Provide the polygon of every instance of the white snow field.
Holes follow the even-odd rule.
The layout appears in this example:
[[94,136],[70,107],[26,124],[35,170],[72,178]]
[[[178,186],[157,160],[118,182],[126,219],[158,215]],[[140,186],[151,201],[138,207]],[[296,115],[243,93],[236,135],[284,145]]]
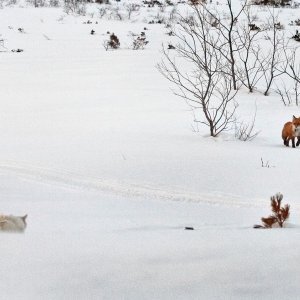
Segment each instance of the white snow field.
[[[216,138],[207,137],[207,128],[201,128],[198,133],[192,131],[192,115],[187,105],[173,94],[168,83],[154,66],[161,61],[161,44],[171,40],[162,24],[147,25],[141,16],[135,21],[117,21],[66,15],[61,8],[36,8],[15,6],[0,9],[0,38],[5,41],[0,53],[0,210],[2,214],[28,215],[28,225],[25,234],[0,234],[0,299],[248,299],[300,299],[300,216],[299,187],[300,149],[288,148],[282,145],[281,132],[283,124],[300,114],[299,106],[285,107],[275,93],[266,98],[259,93],[248,94],[245,90],[238,94],[238,114],[243,119],[251,119],[257,105],[256,129],[260,131],[258,137],[249,143],[235,140],[229,131]],[[284,195],[283,201],[291,205],[291,215],[286,229],[254,230],[252,225],[260,223],[260,217],[270,215],[269,197],[279,191]],[[131,51],[129,31],[140,33],[145,26],[148,43],[144,50]],[[121,48],[115,51],[104,51],[103,42],[108,37],[107,30],[120,36]],[[286,9],[286,24],[300,11]],[[185,226],[194,226],[194,231],[183,230]],[[10,51],[19,48],[25,51],[20,53]],[[89,19],[94,23],[83,25]],[[92,28],[97,32],[90,36]]]

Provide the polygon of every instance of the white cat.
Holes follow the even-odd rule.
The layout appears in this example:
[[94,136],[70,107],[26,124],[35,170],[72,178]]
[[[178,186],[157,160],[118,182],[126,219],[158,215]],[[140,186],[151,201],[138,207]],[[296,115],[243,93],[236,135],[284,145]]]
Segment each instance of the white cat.
[[0,215],[0,231],[8,231],[23,232],[25,229],[27,225],[26,221],[27,215],[22,216],[4,215]]

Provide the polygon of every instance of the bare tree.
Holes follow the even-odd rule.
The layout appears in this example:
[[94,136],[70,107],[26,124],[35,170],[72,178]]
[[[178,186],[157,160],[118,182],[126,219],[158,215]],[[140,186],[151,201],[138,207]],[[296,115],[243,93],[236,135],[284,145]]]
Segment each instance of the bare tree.
[[265,80],[266,85],[266,89],[263,95],[267,96],[273,83],[275,78],[285,73],[281,71],[281,67],[285,62],[284,55],[284,51],[287,46],[285,42],[284,34],[281,30],[280,24],[277,17],[274,13],[274,11],[269,10],[270,14],[269,13],[270,18],[269,19],[268,28],[270,29],[269,34],[265,34],[265,39],[269,42],[270,48],[268,52],[259,56],[259,60],[263,71],[263,76]]
[[211,26],[215,27],[219,32],[221,38],[218,43],[214,45],[220,52],[227,61],[229,67],[229,71],[232,77],[234,91],[238,89],[237,83],[236,66],[236,52],[238,53],[244,45],[237,45],[235,41],[236,39],[236,30],[235,28],[239,17],[242,13],[247,5],[248,0],[242,0],[241,5],[237,12],[234,11],[234,7],[233,0],[226,0],[227,14],[227,18],[222,17],[219,11],[215,10],[214,12],[205,2],[200,3],[210,17],[211,23],[210,21]]
[[292,89],[295,95],[295,102],[297,106],[299,104],[300,96],[300,90],[299,92],[300,86],[300,65],[298,62],[296,65],[296,58],[297,50],[300,48],[295,46],[293,47],[285,48],[284,50],[285,60],[285,64],[281,66],[280,70],[278,71],[282,72],[293,80],[293,87]]
[[250,9],[251,5],[247,7],[245,7],[244,11],[246,18],[245,22],[240,22],[237,32],[237,38],[234,42],[238,45],[235,47],[241,49],[238,53],[239,61],[237,68],[237,76],[243,85],[248,88],[251,94],[254,90],[256,85],[263,76],[262,70],[262,66],[259,60],[259,58],[262,52],[262,49],[260,45],[260,37],[263,30],[254,24],[255,16],[251,15]]
[[228,125],[234,121],[234,115],[236,107],[234,99],[235,94],[232,77],[222,70],[228,68],[228,61],[226,61],[216,45],[218,42],[219,36],[209,32],[210,25],[208,21],[208,13],[202,6],[197,7],[193,7],[194,12],[193,16],[179,16],[177,26],[172,30],[178,41],[176,48],[170,52],[163,48],[164,59],[158,66],[159,70],[168,80],[176,85],[179,91],[174,93],[178,96],[182,97],[195,111],[200,112],[200,119],[196,118],[195,121],[208,126],[210,131],[210,135],[216,137],[223,131],[228,129]]

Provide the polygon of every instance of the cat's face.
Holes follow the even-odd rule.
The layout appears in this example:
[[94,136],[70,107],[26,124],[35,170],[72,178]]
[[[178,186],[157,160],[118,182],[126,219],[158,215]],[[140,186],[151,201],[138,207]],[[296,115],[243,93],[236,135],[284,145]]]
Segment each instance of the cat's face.
[[23,215],[25,216],[10,216],[11,220],[17,224],[17,226],[21,227],[19,228],[23,228],[25,229],[27,225],[26,219],[27,217],[27,215]]

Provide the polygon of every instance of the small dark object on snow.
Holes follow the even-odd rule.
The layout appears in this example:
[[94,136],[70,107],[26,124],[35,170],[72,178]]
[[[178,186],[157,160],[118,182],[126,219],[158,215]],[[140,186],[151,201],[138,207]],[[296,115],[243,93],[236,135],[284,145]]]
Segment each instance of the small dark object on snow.
[[17,53],[22,52],[25,50],[21,49],[12,49],[11,52],[19,52]]
[[174,46],[170,44],[168,44],[168,48],[169,50],[174,49],[175,49],[175,46]]
[[19,32],[24,33],[24,29],[22,28],[18,28],[18,30]]
[[185,230],[194,230],[194,228],[192,227],[185,227]]
[[144,30],[148,30],[148,28],[146,27],[144,27]]
[[95,31],[93,30],[92,29],[90,34],[93,35],[95,34]]
[[264,230],[265,227],[261,225],[256,224],[252,227],[255,229],[258,229],[263,228]]

